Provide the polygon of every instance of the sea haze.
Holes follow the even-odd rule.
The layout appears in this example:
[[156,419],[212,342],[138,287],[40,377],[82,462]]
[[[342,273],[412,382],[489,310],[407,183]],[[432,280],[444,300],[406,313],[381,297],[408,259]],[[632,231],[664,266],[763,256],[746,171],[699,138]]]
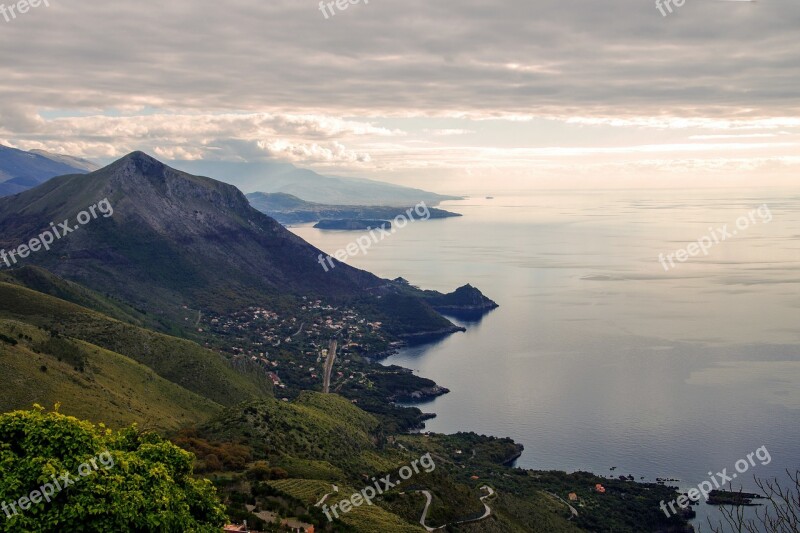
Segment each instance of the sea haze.
[[[606,475],[632,474],[638,479],[675,478],[687,489],[726,467],[731,473],[735,462],[763,445],[770,450],[772,464],[752,468],[742,480],[745,488],[753,488],[751,474],[774,477],[800,465],[800,203],[797,192],[732,190],[686,191],[530,192],[491,200],[481,197],[441,205],[465,217],[414,223],[373,246],[367,254],[352,257],[348,263],[388,278],[401,276],[422,287],[447,291],[469,282],[502,306],[478,321],[463,323],[469,331],[426,345],[409,347],[386,362],[409,367],[453,391],[420,407],[438,416],[426,426],[436,432],[468,431],[511,437],[526,447],[517,465],[535,469],[587,470]],[[659,253],[673,253],[725,224],[734,227],[737,218],[767,204],[773,220],[767,224],[759,215],[748,229],[666,273],[658,260]],[[297,227],[292,231],[330,254],[354,240],[358,234]]]

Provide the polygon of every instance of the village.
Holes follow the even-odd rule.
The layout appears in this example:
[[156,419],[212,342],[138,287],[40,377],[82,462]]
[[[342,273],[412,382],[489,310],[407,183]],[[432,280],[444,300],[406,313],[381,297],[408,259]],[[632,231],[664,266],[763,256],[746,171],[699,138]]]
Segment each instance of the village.
[[324,366],[330,339],[337,338],[339,347],[336,362],[336,369],[332,377],[331,390],[335,391],[350,383],[362,388],[371,388],[370,379],[363,369],[369,355],[384,354],[400,347],[403,343],[390,341],[382,330],[383,324],[378,321],[370,322],[353,309],[345,307],[334,307],[318,299],[302,297],[297,306],[284,305],[285,309],[252,306],[226,315],[202,313],[196,324],[196,330],[205,340],[205,345],[231,360],[234,366],[246,366],[261,368],[272,383],[276,397],[290,400],[302,389],[322,389]]

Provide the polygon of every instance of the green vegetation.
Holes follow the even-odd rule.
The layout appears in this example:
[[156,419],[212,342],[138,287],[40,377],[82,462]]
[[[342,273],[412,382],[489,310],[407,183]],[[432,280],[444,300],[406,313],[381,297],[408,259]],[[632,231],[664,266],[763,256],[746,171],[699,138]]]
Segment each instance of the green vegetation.
[[61,337],[86,342],[127,357],[150,368],[161,377],[221,405],[232,405],[248,399],[267,396],[271,389],[266,377],[255,373],[245,375],[233,369],[217,354],[201,347],[192,342],[157,333],[112,319],[99,313],[19,286],[0,282],[0,318],[8,318],[53,332]]
[[83,286],[58,277],[46,270],[33,266],[24,266],[24,267],[0,273],[0,281],[17,284],[28,288],[96,311],[112,318],[133,324],[142,326],[148,323],[148,317],[142,312],[134,309],[123,303],[97,293]]
[[402,337],[417,334],[421,332],[452,332],[458,329],[448,320],[439,314],[431,307],[421,299],[415,296],[404,294],[388,293],[375,300],[364,300],[357,305],[358,309],[363,311],[364,315],[374,317],[385,322],[384,329],[390,334]]
[[391,454],[376,454],[376,441],[380,432],[378,420],[339,396],[307,392],[303,392],[295,402],[283,402],[273,399],[250,402],[238,407],[227,410],[223,415],[199,428],[198,434],[212,442],[234,442],[242,444],[252,449],[255,458],[262,459],[286,455],[306,460],[324,461],[345,472],[371,472],[380,471],[395,464]]
[[[54,412],[46,413],[40,408],[32,411],[18,411],[0,416],[0,502],[18,502],[18,512],[0,515],[0,531],[15,532],[81,531],[218,532],[225,521],[225,513],[210,482],[192,477],[192,456],[152,433],[140,433],[135,426],[116,432]],[[60,479],[67,472],[74,483],[60,491],[52,487],[54,477]],[[49,503],[31,492],[51,483],[53,495]],[[29,502],[19,500],[28,497],[34,502],[28,510]]]
[[46,405],[62,404],[65,411],[78,417],[119,427],[135,422],[164,429],[176,429],[184,425],[203,421],[221,412],[223,406],[189,391],[157,375],[153,370],[124,356],[82,341],[53,336],[53,332],[14,320],[0,319],[0,336],[19,339],[12,345],[0,345],[0,375],[3,375],[3,393],[0,397],[0,412],[29,407],[35,403]]

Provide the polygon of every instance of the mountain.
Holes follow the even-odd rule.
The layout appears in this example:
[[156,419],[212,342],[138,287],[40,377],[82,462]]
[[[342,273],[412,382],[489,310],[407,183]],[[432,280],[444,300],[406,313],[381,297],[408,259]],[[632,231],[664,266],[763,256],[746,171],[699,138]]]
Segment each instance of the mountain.
[[387,330],[408,333],[412,324],[416,331],[457,331],[455,326],[431,308],[421,297],[402,298],[402,310],[386,309],[379,296],[397,291],[393,283],[336,261],[336,268],[322,269],[319,259],[322,252],[285,229],[280,223],[251,207],[244,195],[232,185],[178,171],[141,152],[135,152],[89,175],[63,175],[12,198],[0,198],[0,249],[11,250],[48,229],[50,222],[74,224],[77,214],[106,200],[110,213],[94,218],[52,244],[50,251],[40,250],[19,261],[26,265],[35,265],[103,294],[111,295],[142,311],[176,322],[184,320],[184,305],[222,313],[268,302],[276,306],[283,299],[305,296],[359,302],[387,318]]
[[98,168],[94,163],[81,159],[53,154],[38,150],[28,152],[0,145],[0,196],[7,196],[19,193],[34,187],[53,177],[66,174],[77,174],[89,172]]
[[100,165],[86,159],[76,157],[67,155],[53,153],[43,150],[38,150],[30,150],[29,153],[40,155],[53,161],[62,163],[77,169],[83,170],[87,172],[91,172],[99,169]]
[[[283,224],[296,224],[335,219],[344,220],[390,220],[401,215],[405,215],[408,209],[413,207],[333,205],[328,205],[305,201],[295,196],[284,193],[266,193],[258,192],[246,195],[252,206],[262,212],[274,218]],[[461,215],[440,209],[429,207],[428,211],[430,219],[437,219],[462,216]]]
[[209,175],[235,185],[245,192],[284,193],[296,196],[310,202],[333,205],[356,205],[403,206],[414,205],[423,201],[431,207],[447,200],[453,200],[461,198],[366,179],[326,176],[317,173],[311,170],[298,168],[288,163],[270,162],[183,161],[170,161],[174,167],[194,174]]

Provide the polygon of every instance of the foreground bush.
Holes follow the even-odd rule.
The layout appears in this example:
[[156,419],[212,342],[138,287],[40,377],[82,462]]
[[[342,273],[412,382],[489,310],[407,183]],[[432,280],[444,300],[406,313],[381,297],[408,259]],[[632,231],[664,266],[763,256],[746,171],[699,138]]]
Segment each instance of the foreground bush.
[[18,411],[0,415],[0,532],[99,531],[219,532],[225,520],[224,510],[211,483],[192,477],[192,455],[152,433],[140,433],[135,426],[115,432],[109,429],[54,412],[46,412],[39,406],[31,411]]

